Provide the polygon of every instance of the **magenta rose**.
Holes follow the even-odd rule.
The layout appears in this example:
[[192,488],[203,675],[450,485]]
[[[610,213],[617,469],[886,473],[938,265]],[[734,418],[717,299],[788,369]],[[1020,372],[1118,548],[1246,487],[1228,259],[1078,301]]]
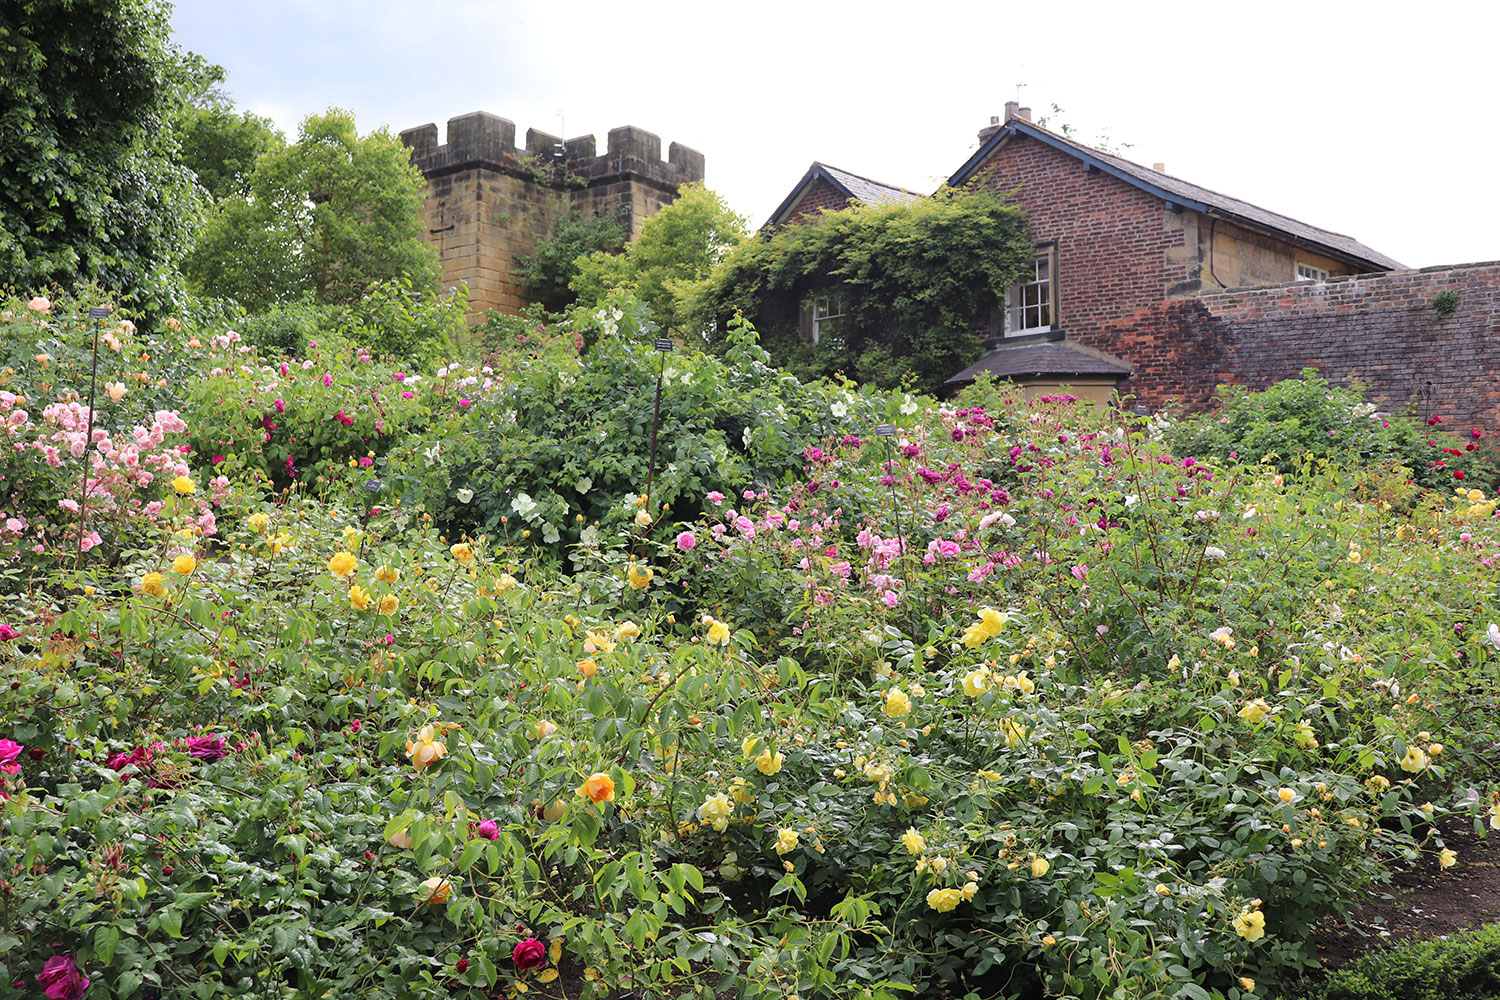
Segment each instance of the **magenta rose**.
[[6,624],[0,624],[0,641],[9,640],[17,637],[19,633],[12,627]]
[[529,970],[543,967],[546,963],[546,946],[536,938],[530,937],[519,942],[515,947],[513,953],[513,960],[518,969]]
[[44,987],[46,996],[54,1000],[78,1000],[89,986],[90,980],[83,976],[72,954],[54,956],[46,962],[43,970],[37,977],[38,984]]
[[491,841],[498,839],[499,833],[497,821],[490,819],[486,819],[478,824],[477,832],[478,836]]
[[186,751],[190,757],[210,763],[221,759],[229,753],[228,748],[223,737],[211,735],[203,737],[189,737],[184,740]]

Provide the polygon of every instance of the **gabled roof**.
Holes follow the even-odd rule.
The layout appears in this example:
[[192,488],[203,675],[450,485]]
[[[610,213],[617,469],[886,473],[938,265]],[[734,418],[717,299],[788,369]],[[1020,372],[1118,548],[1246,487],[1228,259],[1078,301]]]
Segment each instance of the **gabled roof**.
[[1078,159],[1087,165],[1154,195],[1169,203],[1264,230],[1274,230],[1293,242],[1310,246],[1332,256],[1343,258],[1372,270],[1404,270],[1405,265],[1358,242],[1351,237],[1319,228],[1185,181],[1165,173],[1081,144],[1020,118],[1012,118],[984,143],[947,183],[956,187],[967,182],[982,163],[1005,142],[1018,135],[1030,137]]
[[1037,377],[1107,377],[1122,378],[1132,372],[1131,367],[1126,363],[1096,356],[1055,341],[997,347],[989,351],[973,364],[946,380],[949,385],[969,383],[982,372],[988,372],[998,378]]
[[910,202],[924,200],[927,196],[835,168],[815,161],[807,172],[773,213],[765,226],[782,223],[816,180],[823,179],[850,200],[857,200],[866,204],[875,205],[897,202]]

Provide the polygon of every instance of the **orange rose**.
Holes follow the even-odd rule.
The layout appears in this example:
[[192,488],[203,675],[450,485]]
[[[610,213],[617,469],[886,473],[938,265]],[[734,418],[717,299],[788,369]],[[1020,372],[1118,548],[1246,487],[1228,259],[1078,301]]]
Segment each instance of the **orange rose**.
[[606,772],[595,772],[580,786],[576,790],[576,794],[587,797],[595,803],[613,801],[615,794],[615,788],[613,780]]

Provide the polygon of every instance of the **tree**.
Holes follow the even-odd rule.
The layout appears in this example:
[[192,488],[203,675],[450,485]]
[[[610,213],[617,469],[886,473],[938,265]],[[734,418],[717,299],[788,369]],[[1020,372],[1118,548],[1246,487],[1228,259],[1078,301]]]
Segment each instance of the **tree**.
[[[722,329],[737,312],[753,319],[774,362],[804,379],[841,374],[889,387],[909,380],[921,391],[934,392],[944,380],[980,356],[980,334],[991,310],[1028,265],[1034,253],[1021,213],[993,192],[943,190],[930,199],[901,204],[863,205],[822,213],[812,222],[787,226],[763,239],[743,242],[697,287],[687,304],[700,328]],[[818,299],[838,304],[837,335],[812,340],[804,322]]]
[[550,312],[559,312],[574,302],[575,294],[570,286],[579,269],[580,259],[594,252],[618,253],[624,246],[625,233],[615,216],[605,215],[587,218],[572,212],[558,224],[552,236],[521,264],[520,276],[526,285],[529,296]]
[[187,168],[179,162],[172,119],[181,97],[179,58],[170,46],[166,8],[157,0],[21,0],[0,6],[0,282],[26,290],[52,283],[70,287],[92,280],[147,311],[170,308],[179,293],[176,268],[201,217],[203,199]]
[[196,54],[186,53],[182,59],[183,96],[176,123],[181,150],[180,159],[195,175],[199,183],[217,202],[234,195],[249,194],[249,179],[258,158],[266,152],[284,146],[284,138],[269,119],[247,112],[237,111],[220,86],[227,74],[222,66],[209,64]]
[[360,139],[352,114],[338,109],[303,120],[297,143],[262,154],[251,173],[246,195],[232,195],[221,202],[184,266],[195,291],[232,300],[254,312],[303,297],[330,304],[352,304],[379,282],[409,277],[414,288],[435,288],[439,272],[435,253],[423,238],[419,213],[424,181],[400,141],[383,128]]
[[596,252],[579,259],[578,272],[571,285],[582,306],[600,302],[615,288],[628,288],[649,305],[660,326],[679,333],[694,333],[688,305],[695,291],[727,253],[746,238],[744,218],[731,210],[721,197],[698,183],[681,186],[677,199],[644,222],[640,236],[620,254]]

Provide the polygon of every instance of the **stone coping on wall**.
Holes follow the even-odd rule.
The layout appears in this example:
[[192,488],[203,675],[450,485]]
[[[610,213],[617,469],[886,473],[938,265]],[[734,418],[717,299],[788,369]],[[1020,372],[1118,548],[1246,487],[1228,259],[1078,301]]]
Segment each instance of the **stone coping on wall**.
[[1374,281],[1399,278],[1404,276],[1436,274],[1446,272],[1462,272],[1489,269],[1500,270],[1500,259],[1469,263],[1434,265],[1428,267],[1391,271],[1378,271],[1336,276],[1319,281],[1296,280],[1270,285],[1240,286],[1201,292],[1197,297],[1203,300],[1224,296],[1258,292],[1276,292],[1288,289],[1315,289],[1319,286],[1333,286],[1351,282]]

